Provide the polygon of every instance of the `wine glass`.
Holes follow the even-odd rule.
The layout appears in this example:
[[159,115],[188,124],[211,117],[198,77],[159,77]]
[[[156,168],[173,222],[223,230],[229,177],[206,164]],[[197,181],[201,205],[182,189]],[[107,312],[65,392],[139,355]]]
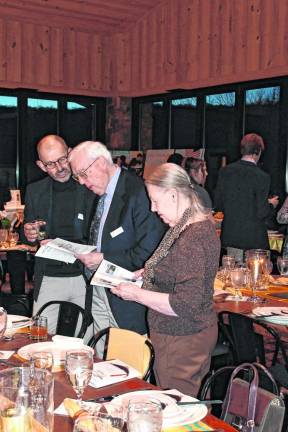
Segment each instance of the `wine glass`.
[[238,267],[231,270],[230,273],[232,287],[235,289],[235,298],[237,299],[241,299],[242,297],[241,288],[246,288],[249,282],[249,273],[247,269],[242,267]]
[[2,338],[6,330],[7,326],[7,314],[6,310],[2,307],[0,307],[0,339]]
[[278,257],[277,260],[277,267],[279,272],[281,276],[288,276],[288,258],[280,257]]
[[65,364],[65,370],[68,377],[77,396],[77,398],[82,406],[82,396],[85,388],[89,383],[92,376],[93,366],[93,355],[92,351],[84,350],[75,350],[67,351],[66,355]]
[[231,285],[231,280],[230,276],[231,268],[232,270],[235,266],[235,257],[227,255],[224,255],[222,258],[222,267],[224,274],[225,280],[224,284],[223,289],[225,289]]

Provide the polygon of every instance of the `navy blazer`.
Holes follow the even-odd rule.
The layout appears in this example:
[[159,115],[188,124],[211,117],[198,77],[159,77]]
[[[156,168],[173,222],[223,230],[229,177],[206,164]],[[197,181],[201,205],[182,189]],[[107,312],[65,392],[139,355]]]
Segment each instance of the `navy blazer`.
[[[150,202],[148,198],[143,180],[139,178],[133,173],[122,170],[115,190],[109,211],[104,225],[101,246],[101,251],[104,255],[105,259],[123,267],[131,271],[135,271],[143,267],[146,261],[152,254],[157,247],[164,233],[166,228],[157,215],[150,211]],[[146,317],[146,308],[138,303],[123,300],[113,294],[107,289],[107,294],[111,309],[119,327],[136,331],[143,334],[147,332]],[[110,234],[120,227],[123,229],[122,233],[114,237]]]
[[[48,176],[43,179],[30,184],[27,187],[25,197],[24,223],[32,221],[38,218],[45,220],[47,232],[49,233],[52,220],[53,198],[53,184],[54,180]],[[75,241],[80,242],[87,243],[92,206],[96,196],[90,191],[76,182],[76,194],[74,202],[75,206],[75,214],[73,226]],[[37,300],[45,271],[45,259],[41,258],[35,260],[34,295],[34,299]],[[78,217],[79,214],[83,214],[83,218]]]

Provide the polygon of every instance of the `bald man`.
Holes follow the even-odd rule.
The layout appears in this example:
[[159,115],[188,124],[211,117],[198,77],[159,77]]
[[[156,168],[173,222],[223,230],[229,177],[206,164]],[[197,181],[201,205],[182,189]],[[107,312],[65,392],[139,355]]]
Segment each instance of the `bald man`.
[[[41,139],[37,145],[38,159],[35,164],[48,175],[43,179],[27,186],[25,200],[24,233],[28,241],[33,243],[37,241],[37,233],[31,222],[37,219],[46,221],[46,231],[50,239],[58,237],[80,243],[85,243],[88,230],[88,224],[89,214],[94,198],[93,194],[72,179],[68,158],[70,150],[65,142],[59,135],[48,135]],[[51,300],[63,300],[75,303],[83,308],[85,304],[86,284],[82,275],[82,264],[78,261],[72,264],[68,264],[55,260],[50,260],[36,257],[35,266],[34,298],[33,313],[34,316],[41,306]],[[50,306],[47,311],[49,332],[53,334],[56,330],[58,307]]]

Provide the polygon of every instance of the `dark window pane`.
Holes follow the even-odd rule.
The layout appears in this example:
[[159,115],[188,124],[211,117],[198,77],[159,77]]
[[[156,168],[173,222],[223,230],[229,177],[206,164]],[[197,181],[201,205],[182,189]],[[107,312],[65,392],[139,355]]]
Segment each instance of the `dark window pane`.
[[35,164],[37,159],[36,144],[42,137],[48,134],[57,134],[57,126],[58,102],[54,100],[49,100],[32,98],[28,98],[27,103],[27,115],[25,125],[26,144],[25,155],[27,162],[25,167],[26,171],[26,182],[29,183],[43,177],[43,174]]
[[4,96],[0,96],[0,125],[1,135],[0,158],[0,188],[16,187],[16,173],[17,151],[17,122],[18,124],[17,115],[17,97]]
[[206,153],[205,157],[209,174],[206,181],[206,186],[212,196],[216,185],[219,167],[220,167],[222,158],[225,157],[229,163],[239,157],[239,143],[237,143],[236,126],[235,92],[228,92],[230,93],[215,94],[206,96],[205,101],[205,141]]
[[81,104],[73,102],[67,102],[63,117],[61,123],[61,135],[67,142],[70,147],[73,147],[81,142],[92,139],[93,116],[94,104]]
[[272,87],[248,90],[245,93],[245,134],[253,132],[259,134],[263,138],[265,145],[265,150],[259,162],[260,166],[271,175],[271,194],[278,194],[281,192],[282,184],[282,180],[281,171],[283,174],[283,168],[281,158],[279,157],[280,153],[279,126],[280,100],[280,86]]
[[173,99],[171,102],[171,144],[172,148],[178,148],[182,149],[187,148],[192,148],[194,149],[199,147],[199,138],[197,138],[197,97],[190,97],[192,98],[178,99]]
[[143,150],[168,148],[168,133],[167,112],[163,101],[157,101],[150,103],[144,103],[140,104],[140,149]]

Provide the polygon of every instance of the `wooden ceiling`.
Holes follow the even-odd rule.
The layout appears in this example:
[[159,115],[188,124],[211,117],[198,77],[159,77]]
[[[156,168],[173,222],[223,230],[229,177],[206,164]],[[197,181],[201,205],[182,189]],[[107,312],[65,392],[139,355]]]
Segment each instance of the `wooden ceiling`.
[[164,0],[6,0],[0,0],[0,17],[5,16],[14,20],[18,18],[22,20],[50,26],[75,28],[73,29],[97,33],[112,33],[126,30],[152,9],[159,5]]

